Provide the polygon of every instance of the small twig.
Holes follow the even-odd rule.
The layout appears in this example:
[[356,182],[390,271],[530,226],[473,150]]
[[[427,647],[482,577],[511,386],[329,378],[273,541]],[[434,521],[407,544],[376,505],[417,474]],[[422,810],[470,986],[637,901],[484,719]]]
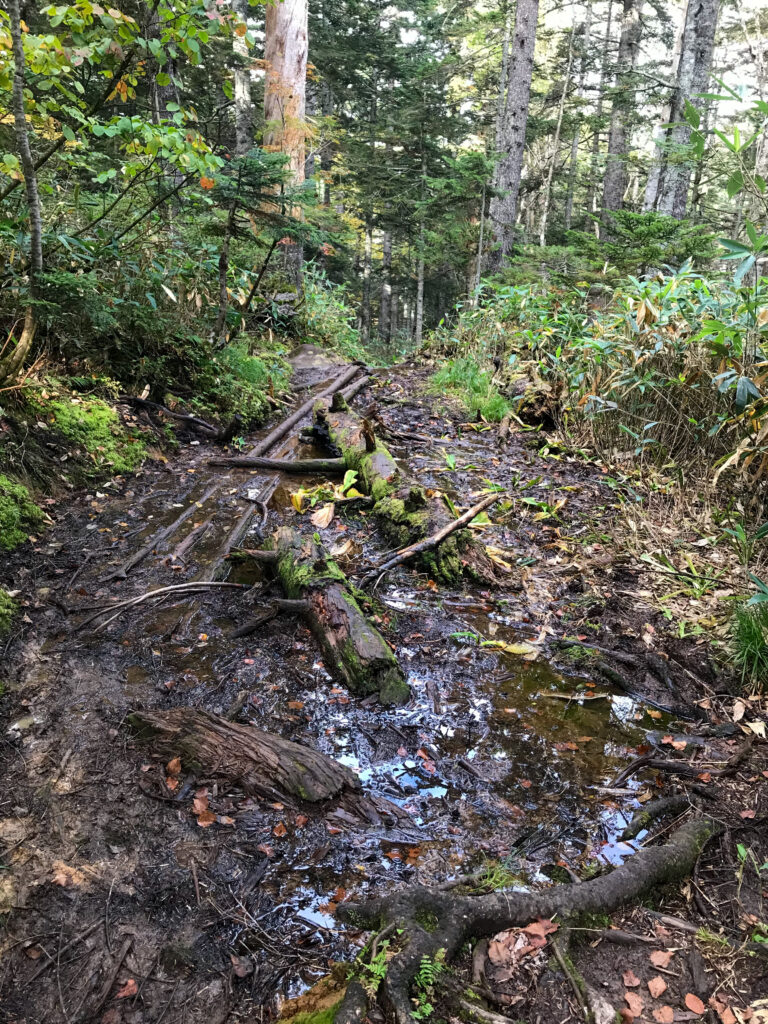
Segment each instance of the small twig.
[[583,994],[577,978],[574,973],[574,969],[566,960],[560,947],[560,942],[563,941],[559,936],[552,940],[552,949],[556,959],[568,982],[574,994],[576,1001],[580,1008],[587,1024],[592,1024],[593,1020],[593,1014]]
[[[83,941],[102,925],[102,920],[100,919],[84,930],[63,946],[60,950],[61,955],[80,942]],[[51,958],[38,968],[27,981],[27,986],[34,981],[55,961]]]
[[242,589],[249,589],[248,584],[241,584],[216,581],[190,581],[192,582],[158,588],[133,598],[122,601],[99,610],[75,627],[77,631],[107,612],[117,608],[117,614],[113,615],[98,627],[97,631],[102,629],[117,617],[125,608],[137,605],[151,598],[172,592],[190,592],[211,587],[224,587]]

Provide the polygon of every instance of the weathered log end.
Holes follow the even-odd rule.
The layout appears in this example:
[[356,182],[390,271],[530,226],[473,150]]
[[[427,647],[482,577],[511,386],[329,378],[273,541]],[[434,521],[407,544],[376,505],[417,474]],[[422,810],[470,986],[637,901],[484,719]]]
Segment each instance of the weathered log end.
[[330,438],[331,442],[340,452],[346,468],[358,472],[358,487],[377,501],[389,494],[400,482],[400,471],[396,461],[387,448],[379,439],[375,439],[375,448],[371,451],[367,442],[364,422],[346,409],[335,409],[323,401],[318,401],[315,406],[314,424],[320,438]]
[[393,652],[381,634],[364,614],[353,594],[344,574],[324,550],[317,537],[303,537],[292,529],[283,527],[276,532],[270,542],[277,553],[276,573],[286,598],[307,600],[305,617],[322,650],[329,672],[356,694],[366,696],[377,693],[381,702],[388,705],[401,705],[410,699],[410,690]]
[[149,741],[172,756],[181,756],[190,768],[198,766],[236,782],[244,791],[282,799],[321,802],[339,796],[344,790],[361,790],[360,781],[354,773],[331,758],[313,749],[252,727],[235,723],[206,712],[183,708],[160,712],[139,711],[130,715],[128,721],[142,740]]

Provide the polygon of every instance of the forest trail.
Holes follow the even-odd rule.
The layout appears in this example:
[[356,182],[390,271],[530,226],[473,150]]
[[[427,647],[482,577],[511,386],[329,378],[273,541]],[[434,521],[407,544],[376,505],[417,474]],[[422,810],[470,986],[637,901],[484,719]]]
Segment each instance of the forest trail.
[[[0,896],[8,917],[2,999],[8,1021],[222,1023],[229,1019],[264,1021],[326,974],[336,960],[353,960],[360,934],[340,927],[333,914],[339,901],[385,895],[405,881],[442,882],[496,859],[510,876],[535,882],[624,862],[642,842],[620,836],[659,776],[641,765],[617,785],[622,770],[649,751],[679,763],[706,788],[710,770],[744,751],[753,777],[768,768],[764,748],[754,754],[735,725],[712,726],[715,698],[707,665],[690,640],[658,648],[652,639],[659,613],[645,604],[633,565],[613,559],[608,540],[623,510],[607,473],[539,431],[516,430],[501,444],[494,425],[465,423],[444,397],[428,392],[429,368],[414,363],[379,372],[353,402],[360,411],[375,405],[391,451],[411,475],[464,510],[489,488],[502,487],[514,497],[510,511],[491,511],[477,529],[497,565],[501,585],[446,589],[406,564],[369,587],[372,614],[407,675],[413,699],[398,709],[354,697],[328,677],[314,638],[299,619],[284,612],[245,637],[231,635],[254,613],[266,584],[252,561],[225,561],[223,582],[248,586],[167,595],[93,620],[95,608],[166,586],[212,580],[236,524],[247,525],[242,547],[286,524],[310,534],[316,530],[353,581],[379,562],[384,549],[371,516],[338,510],[326,528],[298,515],[291,494],[316,487],[319,478],[210,466],[215,448],[201,443],[55,510],[55,527],[16,558],[16,580],[26,604],[25,631],[8,642],[10,718],[4,756],[0,837],[6,849]],[[346,810],[248,796],[209,767],[181,763],[137,739],[126,721],[130,712],[193,708],[252,725],[322,751],[358,775],[365,792],[400,810],[373,825]],[[344,367],[312,364],[295,369],[296,406],[331,383]],[[328,455],[297,439],[297,427],[269,455],[293,459]],[[188,509],[186,520],[121,577],[121,567]],[[583,657],[586,640],[604,650],[602,670]],[[755,789],[755,850],[767,800]],[[744,837],[752,826],[736,806],[729,813]],[[268,497],[268,510],[245,516],[253,501]]]

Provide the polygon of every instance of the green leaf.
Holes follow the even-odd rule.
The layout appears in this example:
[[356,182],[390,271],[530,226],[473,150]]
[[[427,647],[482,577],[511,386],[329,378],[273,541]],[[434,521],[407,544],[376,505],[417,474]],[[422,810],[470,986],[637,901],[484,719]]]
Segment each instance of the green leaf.
[[736,387],[736,399],[735,404],[737,412],[742,413],[751,399],[761,398],[761,394],[759,390],[748,377],[743,376],[738,379]]
[[700,126],[700,115],[697,109],[686,99],[685,103],[684,114],[685,119],[694,129],[698,129]]
[[171,79],[169,75],[165,72],[161,72],[157,74],[156,79],[157,84],[162,87],[169,86],[171,83]]
[[726,186],[726,190],[729,198],[732,198],[742,190],[744,186],[744,177],[741,170],[736,170],[727,181]]

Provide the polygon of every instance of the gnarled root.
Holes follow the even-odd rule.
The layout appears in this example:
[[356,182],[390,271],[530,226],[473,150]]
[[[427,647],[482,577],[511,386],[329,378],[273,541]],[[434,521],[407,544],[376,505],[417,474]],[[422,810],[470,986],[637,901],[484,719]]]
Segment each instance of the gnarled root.
[[[611,873],[578,884],[557,886],[535,893],[501,892],[472,896],[418,886],[361,905],[341,903],[337,911],[338,919],[358,927],[378,930],[394,923],[402,932],[400,937],[403,947],[392,959],[376,997],[387,1006],[397,1024],[409,1024],[413,1021],[410,988],[424,958],[434,959],[439,952],[449,960],[468,938],[490,936],[511,927],[523,926],[539,918],[563,917],[586,913],[609,913],[653,888],[679,879],[691,872],[706,841],[721,829],[711,818],[701,817],[683,824],[663,846],[643,849]],[[351,1024],[361,1018],[350,994],[349,1005],[346,996],[336,1016],[336,1024]],[[359,986],[353,994],[359,997]]]

